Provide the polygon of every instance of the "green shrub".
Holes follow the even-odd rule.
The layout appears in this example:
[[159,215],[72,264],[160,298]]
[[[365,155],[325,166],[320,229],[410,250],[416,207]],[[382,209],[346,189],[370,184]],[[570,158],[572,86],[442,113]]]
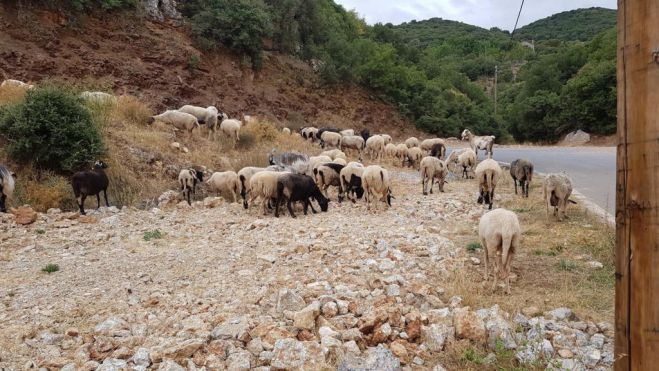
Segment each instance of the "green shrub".
[[28,91],[24,102],[8,108],[0,118],[0,132],[7,140],[7,152],[12,159],[22,164],[31,164],[41,170],[52,170],[60,172],[70,172],[95,159],[104,152],[104,148],[101,136],[97,128],[94,124],[90,113],[70,91],[51,86]]
[[67,9],[72,9],[78,11],[89,9],[100,8],[104,10],[108,10],[126,8],[135,8],[137,1],[135,0],[73,0],[69,1],[59,0],[32,0],[31,3],[53,7],[61,7]]
[[480,250],[481,246],[479,242],[472,242],[468,244],[466,248],[468,252],[476,252],[479,248]]
[[53,273],[59,271],[59,265],[55,264],[48,264],[42,268],[41,271],[48,273]]
[[156,230],[144,232],[143,237],[144,240],[148,242],[149,241],[155,239],[160,239],[164,236],[163,235],[158,228]]
[[573,271],[577,268],[577,264],[574,262],[566,260],[561,260],[559,263],[559,267],[558,265],[559,270],[566,271]]

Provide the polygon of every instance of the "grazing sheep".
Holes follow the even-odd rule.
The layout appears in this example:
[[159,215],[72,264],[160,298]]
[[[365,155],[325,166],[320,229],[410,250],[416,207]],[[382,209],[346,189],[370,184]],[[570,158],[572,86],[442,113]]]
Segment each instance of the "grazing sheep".
[[339,164],[345,166],[347,165],[347,161],[345,159],[341,158],[335,158],[332,162],[332,163]]
[[399,143],[396,147],[396,151],[395,158],[396,158],[400,160],[404,163],[407,155],[408,146],[404,143]]
[[13,197],[13,193],[15,186],[15,174],[9,170],[6,166],[0,164],[0,212],[6,213],[6,199],[9,198],[11,199]]
[[489,204],[490,211],[492,208],[494,197],[494,193],[496,186],[502,175],[502,170],[499,164],[495,160],[487,159],[478,164],[475,171],[475,175],[479,182],[479,193],[478,204]]
[[341,170],[344,168],[344,165],[333,163],[326,163],[317,167],[314,171],[314,176],[315,180],[322,192],[324,192],[325,196],[328,197],[328,187],[333,186],[338,187],[338,201],[342,203],[343,195],[343,190],[341,186],[340,175]]
[[160,114],[150,117],[148,121],[149,125],[157,121],[162,122],[166,124],[172,125],[176,130],[184,130],[188,132],[189,136],[195,128],[199,128],[199,123],[196,117],[190,114],[178,111],[179,110],[168,110]]
[[406,161],[407,161],[410,167],[417,168],[424,155],[423,151],[418,147],[412,147],[407,149],[405,158],[403,160],[403,166]]
[[327,156],[311,156],[308,160],[304,161],[303,160],[299,160],[295,162],[291,165],[292,172],[299,174],[304,174],[314,178],[314,169],[315,169],[322,164],[327,163],[331,163],[332,159]]
[[103,92],[94,91],[96,92],[83,91],[85,92],[80,93],[79,96],[80,99],[93,103],[100,104],[117,104],[117,99],[114,95]]
[[344,152],[337,148],[332,150],[322,152],[319,156],[327,156],[334,160],[338,158],[342,158],[342,159],[346,160],[347,158]]
[[267,171],[261,171],[254,174],[249,181],[249,187],[250,199],[249,203],[253,203],[257,198],[261,198],[262,204],[263,215],[266,215],[268,210],[268,205],[270,201],[276,201],[277,193],[277,182],[280,175],[285,174],[290,174],[290,173]]
[[240,194],[243,201],[243,205],[246,210],[248,207],[247,200],[246,196],[249,191],[249,186],[251,178],[256,173],[264,171],[283,172],[286,168],[280,165],[273,165],[265,168],[261,167],[245,167],[238,171],[237,173],[240,183]]
[[287,152],[276,154],[274,148],[268,157],[268,161],[270,165],[279,165],[290,166],[294,163],[299,160],[304,161],[308,161],[308,155],[297,152]]
[[279,207],[284,197],[287,201],[287,206],[289,213],[292,218],[296,218],[292,208],[292,202],[303,202],[303,207],[304,215],[307,215],[308,206],[315,215],[316,211],[311,203],[312,198],[319,204],[321,211],[326,212],[328,209],[329,200],[322,193],[317,185],[310,176],[299,174],[282,174],[277,181],[277,189],[275,207],[275,216],[279,218]]
[[385,145],[392,143],[392,137],[390,135],[386,134],[378,134],[384,139]]
[[208,130],[208,138],[211,139],[211,134],[214,140],[218,127],[218,116],[225,120],[228,117],[223,113],[219,112],[217,108],[213,106],[209,106],[205,108],[191,105],[185,105],[178,109],[180,112],[184,112],[192,115],[196,117],[200,125],[205,125]]
[[422,183],[422,191],[423,195],[427,195],[427,184],[430,179],[430,194],[434,193],[432,189],[436,178],[437,180],[439,191],[443,193],[445,180],[448,170],[446,164],[441,160],[433,156],[425,156],[420,163],[420,168]]
[[[470,178],[476,164],[476,155],[474,151],[470,149],[464,149],[462,150],[456,150],[452,151],[446,162],[448,166],[453,165],[456,167],[462,167],[462,178]],[[458,170],[454,168],[455,172]]]
[[242,125],[240,121],[235,119],[224,119],[220,125],[220,131],[229,138],[233,141],[233,148],[235,148],[238,141],[240,140],[239,133]]
[[210,190],[220,193],[223,192],[227,192],[232,194],[234,203],[237,202],[237,195],[241,190],[241,183],[239,178],[236,172],[232,171],[228,171],[224,172],[214,172],[211,176],[206,182],[208,185]]
[[27,89],[33,89],[34,85],[30,84],[17,80],[12,79],[8,79],[3,81],[0,85],[0,87],[19,87]]
[[397,148],[395,144],[391,143],[389,143],[385,145],[385,147],[384,152],[386,157],[389,158],[393,158],[395,157],[397,152]]
[[420,144],[420,148],[425,151],[430,151],[435,144],[440,144],[445,145],[445,143],[444,139],[438,138],[433,138],[431,139],[427,139],[423,140]]
[[282,129],[282,133],[286,135],[291,135],[291,130],[289,128],[285,127]]
[[361,179],[363,174],[364,168],[362,164],[354,162],[351,162],[342,169],[340,173],[340,177],[341,187],[347,198],[354,203],[356,202],[355,197],[360,200],[364,193]]
[[319,128],[315,135],[317,140],[322,140],[322,137],[323,133],[328,132],[336,133],[337,134],[341,135],[340,132],[341,131],[340,129],[332,128]]
[[363,129],[362,129],[359,134],[364,140],[365,142],[371,136],[370,133],[369,129],[365,129],[367,128]]
[[430,150],[430,155],[439,159],[442,160],[445,158],[446,150],[446,146],[442,143],[437,143],[433,144]]
[[365,168],[362,177],[362,185],[366,199],[367,204],[367,208],[369,211],[375,196],[379,200],[383,202],[389,207],[391,206],[391,199],[393,198],[391,188],[389,174],[387,170],[377,165],[372,165]]
[[189,205],[191,205],[191,193],[194,194],[196,193],[196,186],[198,182],[202,182],[204,176],[203,172],[192,168],[181,170],[179,174],[178,179],[184,199],[186,199]]
[[533,164],[529,161],[525,159],[516,159],[511,163],[510,168],[510,173],[512,178],[514,182],[515,194],[517,194],[518,181],[521,188],[522,195],[528,198],[529,185],[532,180],[533,172]]
[[506,289],[506,293],[510,295],[510,273],[512,260],[519,247],[521,236],[521,230],[517,216],[514,212],[500,208],[489,212],[482,216],[479,223],[479,235],[483,249],[485,260],[485,281],[489,281],[489,257],[492,256],[494,261],[494,278],[493,291],[496,290],[499,276],[505,280]]
[[478,150],[484,150],[489,158],[491,159],[493,155],[493,147],[495,136],[476,136],[471,133],[467,128],[462,133],[461,140],[469,140],[471,148],[478,156]]
[[364,149],[365,145],[365,140],[360,136],[343,136],[339,145],[340,150],[352,149],[356,150],[360,152]]
[[355,134],[354,130],[352,129],[348,129],[340,131],[340,134],[343,136],[354,136]]
[[415,147],[419,147],[419,140],[415,137],[410,137],[404,142],[407,147],[410,148]]
[[97,201],[97,209],[100,208],[100,196],[101,190],[104,194],[104,198],[107,206],[109,206],[107,195],[107,189],[109,185],[109,180],[104,170],[108,167],[103,161],[97,160],[94,165],[93,169],[90,171],[83,171],[77,172],[72,176],[71,183],[79,208],[81,214],[85,216],[84,204],[86,197],[92,195],[96,195]]
[[305,140],[309,140],[312,142],[314,142],[316,138],[316,135],[319,129],[314,127],[304,127],[299,129],[299,131],[301,135]]
[[335,148],[339,148],[342,137],[341,134],[331,131],[327,130],[320,134],[320,140],[321,148],[331,147]]
[[368,153],[371,160],[376,159],[382,158],[384,154],[385,142],[383,137],[379,135],[373,135],[367,140],[365,145],[367,154]]
[[576,202],[569,199],[573,189],[571,179],[565,174],[554,173],[546,175],[543,186],[543,195],[546,202],[547,217],[549,218],[549,208],[554,206],[554,215],[557,215],[560,222],[563,218],[567,218],[566,211],[566,207],[568,202],[576,204]]

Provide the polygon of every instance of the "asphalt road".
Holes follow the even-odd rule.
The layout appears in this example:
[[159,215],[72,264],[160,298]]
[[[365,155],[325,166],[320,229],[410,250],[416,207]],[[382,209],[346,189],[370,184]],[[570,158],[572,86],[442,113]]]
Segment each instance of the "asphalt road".
[[[571,178],[575,189],[613,215],[615,214],[616,155],[616,147],[528,147],[498,148],[494,147],[494,160],[511,163],[510,162],[519,158],[526,158],[534,164],[535,171],[546,173],[565,171]],[[484,159],[484,153],[480,151],[479,159]]]

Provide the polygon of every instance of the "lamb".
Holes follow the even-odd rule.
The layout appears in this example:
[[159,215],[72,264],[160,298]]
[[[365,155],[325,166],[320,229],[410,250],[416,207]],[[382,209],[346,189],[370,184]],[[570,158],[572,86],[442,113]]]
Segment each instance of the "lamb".
[[93,103],[100,104],[117,104],[117,99],[114,95],[103,92],[96,91],[92,92],[88,91],[83,92],[78,95],[80,99]]
[[469,149],[465,149],[460,151],[454,150],[446,161],[449,166],[452,164],[457,167],[457,166],[462,167],[462,178],[470,178],[470,174],[473,173],[474,168],[476,164],[476,154],[473,150]]
[[566,207],[568,202],[576,204],[576,202],[569,199],[573,189],[571,179],[565,174],[554,173],[546,175],[543,186],[543,195],[546,202],[547,217],[549,218],[549,208],[554,206],[554,215],[558,215],[558,220],[560,221],[567,217],[566,212]]
[[362,186],[363,186],[367,204],[367,209],[370,210],[371,204],[376,196],[381,201],[385,202],[388,207],[391,207],[391,199],[393,198],[391,188],[389,174],[387,170],[377,165],[372,165],[365,168],[362,177]]
[[220,125],[220,131],[225,135],[232,140],[233,144],[233,148],[235,148],[237,143],[240,139],[239,134],[241,127],[242,126],[241,121],[234,119],[224,119]]
[[424,155],[422,150],[418,147],[412,147],[407,149],[405,158],[403,160],[403,167],[406,160],[411,168],[412,167],[417,168],[417,164],[418,166]]
[[425,156],[420,163],[420,168],[422,183],[422,191],[423,195],[427,195],[427,184],[430,179],[430,194],[434,193],[432,189],[436,178],[437,180],[439,191],[443,193],[444,189],[445,178],[448,171],[445,162],[433,156]]
[[491,211],[494,198],[494,193],[496,186],[502,175],[502,170],[499,164],[495,160],[487,159],[478,164],[475,171],[475,175],[479,182],[479,193],[478,204],[489,204],[489,208]]
[[282,129],[282,133],[286,135],[291,135],[291,130],[289,128],[285,127]]
[[184,199],[186,199],[188,204],[191,205],[191,193],[195,195],[197,182],[203,182],[203,172],[193,168],[181,170],[179,174],[178,179]]
[[515,194],[519,194],[517,192],[518,181],[521,188],[522,195],[528,198],[529,185],[532,180],[533,172],[533,164],[529,161],[525,159],[516,159],[511,163],[510,168],[510,173],[512,178],[513,178],[515,190]]
[[471,148],[478,156],[478,150],[484,150],[486,153],[489,159],[491,159],[493,155],[493,147],[495,136],[476,136],[471,133],[468,129],[464,129],[461,136],[462,140],[469,140]]
[[106,204],[106,206],[109,206],[107,195],[107,189],[109,185],[109,180],[104,170],[108,167],[103,161],[97,160],[94,165],[93,169],[90,171],[83,171],[77,172],[72,176],[71,183],[79,208],[81,215],[85,215],[84,204],[86,197],[92,195],[96,195],[97,201],[97,209],[100,208],[100,193],[103,192]]
[[[355,197],[361,199],[364,193],[364,190],[362,184],[362,176],[365,169],[361,163],[351,162],[342,169],[340,173],[340,177],[341,187],[347,198],[354,203],[356,202]],[[353,197],[351,199],[351,193]]]
[[275,207],[275,216],[279,217],[279,206],[283,199],[287,198],[287,206],[289,213],[292,218],[297,218],[291,206],[293,202],[303,201],[304,215],[307,215],[308,206],[315,215],[316,212],[309,199],[313,199],[317,201],[322,211],[326,212],[328,209],[329,200],[324,196],[312,178],[306,175],[298,174],[282,174],[277,181],[277,189]]
[[426,139],[421,142],[420,147],[422,150],[426,151],[430,151],[435,144],[440,144],[445,145],[445,141],[443,139],[439,138],[433,138],[431,139]]
[[479,236],[483,249],[485,260],[485,281],[489,281],[489,257],[494,256],[494,278],[493,291],[496,290],[499,276],[505,280],[506,289],[506,293],[510,295],[510,277],[511,265],[513,258],[519,247],[521,236],[521,230],[517,216],[514,212],[500,208],[489,212],[482,216],[479,223]]
[[430,150],[430,155],[439,159],[442,160],[445,158],[446,150],[446,146],[442,143],[437,143],[433,144]]
[[397,149],[396,145],[392,143],[389,143],[385,145],[384,154],[389,158],[393,158],[395,157],[397,153]]
[[385,142],[383,137],[379,135],[374,135],[369,138],[366,142],[366,152],[368,153],[371,160],[376,159],[382,158],[384,154]]
[[329,157],[333,160],[340,158],[346,160],[347,158],[344,152],[337,148],[332,150],[322,152],[320,155]]
[[0,85],[0,87],[19,87],[27,89],[33,89],[35,85],[31,84],[30,84],[17,80],[12,79],[8,79],[3,81]]
[[192,115],[196,117],[200,125],[205,124],[208,130],[208,138],[210,139],[212,134],[214,140],[218,127],[218,116],[224,119],[228,118],[225,114],[220,112],[217,108],[213,106],[209,106],[205,108],[191,105],[185,105],[178,109],[180,112],[184,112]]
[[339,145],[340,150],[351,149],[357,150],[359,153],[364,149],[365,145],[365,140],[360,136],[343,136]]
[[182,112],[175,110],[168,110],[160,114],[150,117],[148,121],[149,125],[155,123],[153,122],[159,121],[173,126],[177,130],[184,130],[188,132],[188,135],[190,135],[194,129],[199,127],[199,123],[196,117],[190,114]]
[[342,203],[343,195],[343,190],[341,185],[340,176],[339,176],[341,171],[344,167],[343,165],[332,163],[325,163],[314,169],[314,174],[315,180],[319,187],[324,193],[327,198],[328,196],[328,187],[333,186],[338,187],[338,201]]
[[6,213],[6,198],[12,198],[15,186],[15,173],[11,172],[5,165],[0,164],[0,212]]
[[210,190],[218,192],[227,192],[232,194],[234,203],[237,202],[237,194],[241,192],[241,183],[239,178],[236,172],[232,171],[227,171],[225,172],[214,172],[211,176],[206,182],[208,185]]
[[392,137],[390,135],[386,134],[378,134],[384,139],[385,143],[385,145],[392,143]]
[[277,182],[280,175],[288,173],[268,171],[260,171],[252,176],[249,182],[250,203],[254,202],[257,198],[262,198],[262,205],[263,215],[266,215],[268,210],[268,205],[270,201],[276,201],[277,193]]
[[345,130],[341,130],[340,133],[343,136],[354,136],[355,134],[354,130],[352,129],[347,129]]
[[287,152],[276,154],[274,148],[268,157],[268,161],[270,165],[281,165],[290,166],[294,163],[299,160],[306,161],[308,160],[308,155],[297,152]]
[[332,131],[326,130],[320,135],[321,145],[322,148],[330,147],[339,148],[340,143],[342,138],[341,134]]
[[419,140],[415,137],[410,137],[404,142],[407,147],[410,148],[415,147],[419,147]]

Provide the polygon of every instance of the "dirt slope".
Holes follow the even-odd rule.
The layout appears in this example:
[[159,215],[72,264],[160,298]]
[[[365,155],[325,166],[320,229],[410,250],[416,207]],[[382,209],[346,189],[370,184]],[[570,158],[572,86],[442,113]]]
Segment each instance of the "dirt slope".
[[[241,114],[265,114],[283,121],[308,122],[322,125],[351,126],[357,128],[368,126],[374,131],[385,131],[397,136],[412,134],[418,135],[412,124],[400,116],[395,109],[371,96],[364,90],[357,88],[332,89],[319,87],[317,78],[306,64],[290,57],[271,53],[266,54],[263,70],[255,76],[241,58],[228,52],[204,53],[194,48],[184,28],[145,20],[130,13],[117,13],[102,16],[82,15],[73,20],[58,13],[48,11],[19,9],[6,5],[0,5],[0,77],[37,82],[47,79],[58,79],[98,88],[135,95],[146,101],[156,110],[178,107],[183,104],[217,105],[232,116]],[[201,56],[196,68],[190,68],[191,56]]]

